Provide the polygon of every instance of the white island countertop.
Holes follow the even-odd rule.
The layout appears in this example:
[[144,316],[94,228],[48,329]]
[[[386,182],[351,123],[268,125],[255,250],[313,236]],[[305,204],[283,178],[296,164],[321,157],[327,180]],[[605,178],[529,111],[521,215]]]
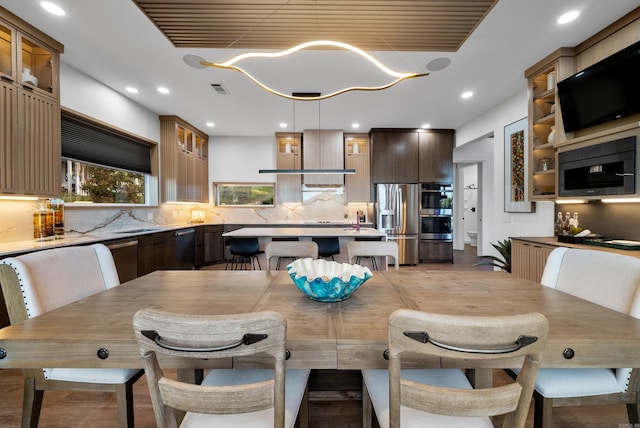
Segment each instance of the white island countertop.
[[320,228],[316,227],[246,227],[223,233],[223,237],[325,237],[329,236],[346,237],[368,237],[372,238],[376,237],[383,238],[387,235],[375,228],[367,228],[361,227],[359,231],[349,227],[324,227]]

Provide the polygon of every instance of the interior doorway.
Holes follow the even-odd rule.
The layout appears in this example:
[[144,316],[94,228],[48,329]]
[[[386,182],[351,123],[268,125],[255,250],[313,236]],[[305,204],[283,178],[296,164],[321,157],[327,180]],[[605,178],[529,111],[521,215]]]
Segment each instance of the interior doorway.
[[472,247],[478,256],[482,256],[482,238],[483,234],[482,211],[482,162],[454,163],[455,174],[454,193],[455,202],[454,209],[454,249],[464,250],[466,245]]

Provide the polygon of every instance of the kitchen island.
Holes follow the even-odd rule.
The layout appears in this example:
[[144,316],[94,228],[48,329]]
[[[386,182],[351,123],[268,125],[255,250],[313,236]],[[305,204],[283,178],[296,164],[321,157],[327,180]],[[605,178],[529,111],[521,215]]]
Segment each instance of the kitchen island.
[[[338,237],[340,244],[340,253],[333,258],[340,262],[348,262],[346,247],[348,241],[354,240],[357,238],[386,240],[386,234],[377,229],[368,227],[357,230],[351,227],[248,227],[230,231],[223,233],[223,238],[242,237],[258,237],[261,250],[274,238],[297,238],[301,240],[311,240],[315,237]],[[267,262],[260,260],[261,265]]]
[[357,230],[351,227],[324,227],[320,228],[316,227],[246,227],[223,233],[223,237],[257,237],[262,238],[285,237],[291,237],[306,238],[336,236],[340,238],[352,238],[361,237],[386,239],[386,234],[374,228],[361,228]]

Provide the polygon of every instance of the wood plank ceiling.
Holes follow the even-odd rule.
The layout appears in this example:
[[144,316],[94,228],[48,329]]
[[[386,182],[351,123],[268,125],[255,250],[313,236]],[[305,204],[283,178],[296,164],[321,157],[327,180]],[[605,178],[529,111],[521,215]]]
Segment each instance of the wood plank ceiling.
[[334,40],[348,43],[368,51],[435,51],[450,52],[457,51],[498,0],[248,0],[192,0],[188,1],[172,0],[132,0],[176,47],[264,49],[285,49],[310,40]]

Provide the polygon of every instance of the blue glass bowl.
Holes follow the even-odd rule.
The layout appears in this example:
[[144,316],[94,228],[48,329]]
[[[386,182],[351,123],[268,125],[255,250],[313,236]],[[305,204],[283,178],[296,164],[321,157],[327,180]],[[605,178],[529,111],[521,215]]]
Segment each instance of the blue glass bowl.
[[320,259],[316,260],[310,259],[299,259],[287,266],[289,274],[297,288],[303,292],[306,296],[315,301],[322,302],[337,302],[345,300],[373,275],[368,268],[357,265],[353,265],[324,260]]

